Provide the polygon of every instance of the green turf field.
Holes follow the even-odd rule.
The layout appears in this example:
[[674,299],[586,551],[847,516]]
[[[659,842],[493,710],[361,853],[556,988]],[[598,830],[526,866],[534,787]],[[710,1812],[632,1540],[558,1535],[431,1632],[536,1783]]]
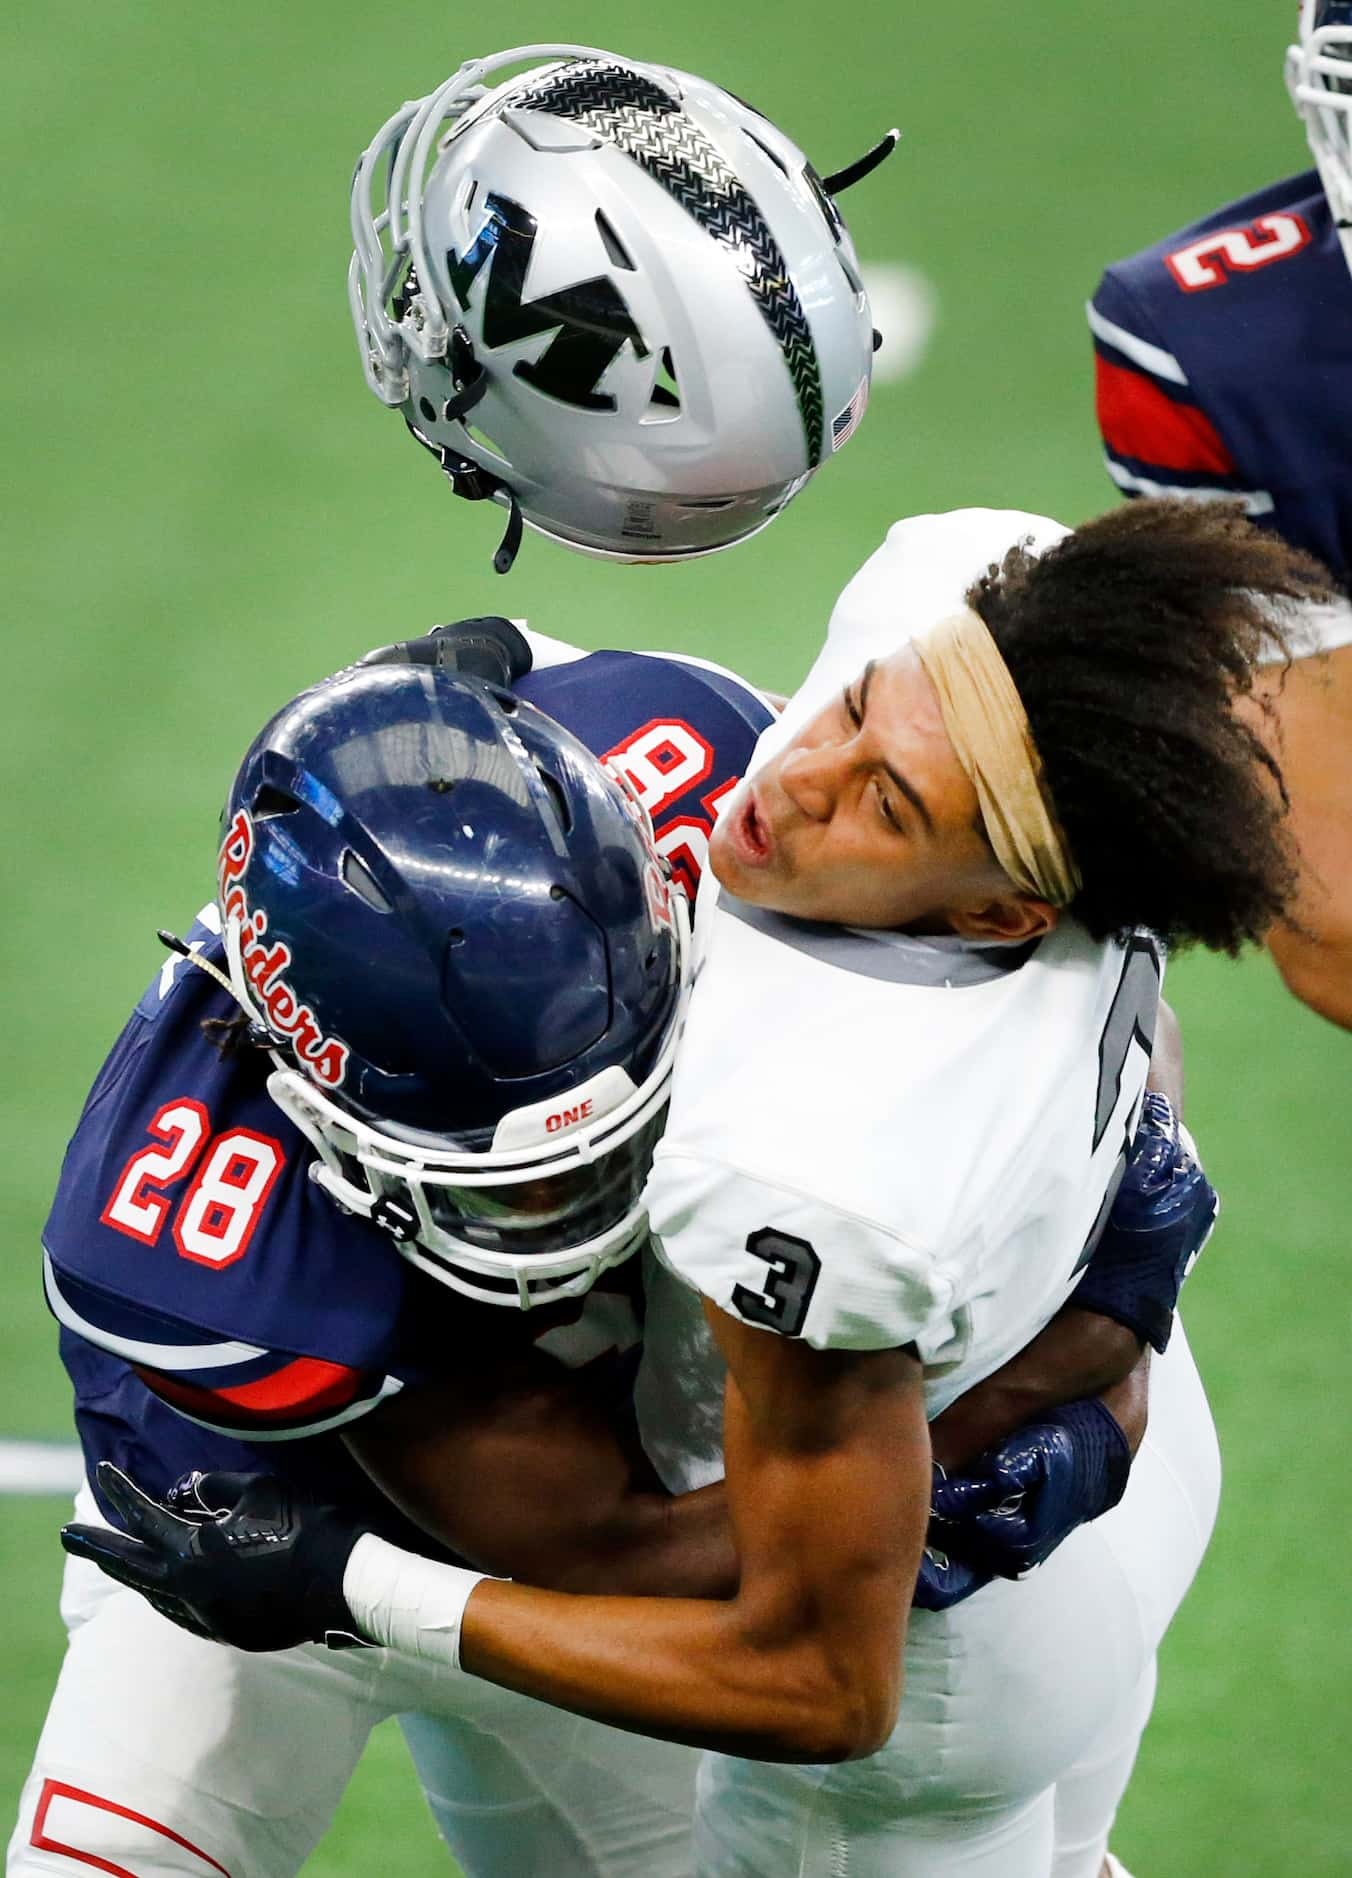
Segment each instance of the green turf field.
[[[1138,0],[1129,8],[866,1],[836,16],[803,4],[733,9],[699,0],[674,13],[520,2],[510,22],[311,0],[281,6],[100,8],[53,0],[0,23],[6,175],[4,491],[7,656],[1,746],[9,911],[0,928],[5,982],[1,1437],[65,1435],[68,1404],[37,1282],[37,1236],[65,1137],[92,1071],[159,957],[153,928],[184,923],[209,891],[216,812],[236,760],[263,717],[296,688],[375,643],[462,613],[508,610],[585,645],[675,646],[724,660],[783,690],[803,673],[835,591],[898,514],[968,504],[1014,505],[1078,520],[1115,499],[1097,459],[1082,304],[1104,262],[1303,162],[1303,138],[1281,90],[1281,47],[1295,7]],[[355,153],[402,97],[427,91],[462,56],[557,33],[699,70],[757,101],[830,171],[897,122],[903,152],[846,202],[865,262],[913,267],[930,281],[937,324],[915,375],[880,387],[860,435],[776,527],[734,555],[646,574],[584,561],[531,537],[508,584],[489,571],[500,516],[450,502],[435,471],[363,389],[346,311],[347,180]],[[1220,1531],[1166,1650],[1159,1705],[1115,1843],[1139,1878],[1307,1878],[1352,1867],[1346,1754],[1352,1658],[1346,1614],[1350,1041],[1303,1012],[1259,961],[1180,963],[1169,980],[1189,1045],[1191,1119],[1225,1199],[1225,1221],[1189,1291],[1188,1321],[1220,1423],[1228,1470]],[[0,1585],[10,1642],[0,1714],[0,1814],[11,1812],[58,1660],[56,1499],[0,1502]],[[352,1878],[391,1867],[407,1878],[448,1870],[390,1730],[383,1730],[310,1874]]]

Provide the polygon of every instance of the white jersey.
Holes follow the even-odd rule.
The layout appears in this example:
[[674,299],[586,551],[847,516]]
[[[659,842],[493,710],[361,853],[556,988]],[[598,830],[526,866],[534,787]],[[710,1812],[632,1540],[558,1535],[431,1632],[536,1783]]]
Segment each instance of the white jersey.
[[[660,1258],[680,1286],[654,1272],[638,1401],[645,1444],[670,1487],[696,1486],[718,1473],[718,1371],[702,1328],[699,1295],[744,1320],[826,1349],[913,1346],[924,1366],[930,1415],[1013,1356],[1067,1300],[1106,1211],[1140,1109],[1158,1000],[1161,962],[1153,942],[1097,943],[1070,919],[1040,941],[1004,946],[825,927],[762,911],[704,884],[696,922],[696,976],[667,1127],[649,1180],[648,1207]],[[968,584],[1020,538],[1042,547],[1063,532],[1041,518],[990,510],[903,522],[841,596],[826,647],[786,715],[787,735],[865,662],[958,607]],[[786,735],[777,724],[763,736],[756,758]]]

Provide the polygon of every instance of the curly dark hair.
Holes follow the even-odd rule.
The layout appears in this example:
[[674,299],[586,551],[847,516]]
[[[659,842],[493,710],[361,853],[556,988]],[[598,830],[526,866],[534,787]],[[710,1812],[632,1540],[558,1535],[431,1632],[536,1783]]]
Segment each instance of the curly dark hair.
[[1054,803],[1084,882],[1070,910],[1098,938],[1145,925],[1173,946],[1196,942],[1232,954],[1246,941],[1259,941],[1291,901],[1296,870],[1281,769],[1261,736],[1261,708],[1237,712],[1235,703],[1251,695],[1259,660],[1286,649],[1282,621],[1298,603],[1327,601],[1334,592],[1332,577],[1316,560],[1248,522],[1240,504],[1140,500],[1087,523],[1040,557],[1019,544],[968,589],[967,602],[982,616],[1003,654],[1026,710]]

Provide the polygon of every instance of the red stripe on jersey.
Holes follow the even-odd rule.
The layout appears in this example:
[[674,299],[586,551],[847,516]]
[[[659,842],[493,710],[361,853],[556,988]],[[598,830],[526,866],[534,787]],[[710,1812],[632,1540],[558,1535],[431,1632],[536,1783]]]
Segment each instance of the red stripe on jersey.
[[208,1854],[168,1827],[141,1813],[97,1795],[48,1778],[42,1788],[30,1837],[30,1845],[35,1849],[53,1852],[71,1858],[74,1862],[120,1878],[137,1878],[131,1869],[91,1852],[49,1837],[46,1832],[47,1816],[54,1800],[65,1799],[107,1812],[140,1825],[183,1849],[201,1861],[202,1867],[221,1874],[221,1878],[232,1878],[226,1868]]
[[1096,355],[1096,400],[1099,425],[1108,451],[1165,469],[1230,474],[1236,473],[1235,463],[1211,421],[1197,408],[1170,400],[1149,378]]
[[172,1406],[213,1421],[242,1426],[288,1421],[301,1413],[308,1417],[345,1408],[359,1395],[365,1372],[320,1359],[296,1358],[268,1376],[251,1383],[213,1390],[136,1365],[136,1373],[151,1391]]

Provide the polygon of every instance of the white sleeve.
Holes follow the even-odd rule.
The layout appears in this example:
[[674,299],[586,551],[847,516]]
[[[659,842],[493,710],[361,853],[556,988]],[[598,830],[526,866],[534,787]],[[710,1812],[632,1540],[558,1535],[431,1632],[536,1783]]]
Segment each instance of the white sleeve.
[[[1292,659],[1300,659],[1334,651],[1352,643],[1352,599],[1340,596],[1328,602],[1295,601],[1275,604],[1269,603],[1286,640]],[[1286,650],[1272,642],[1260,661],[1263,665],[1285,663]]]
[[576,661],[589,656],[588,651],[529,628],[524,619],[513,619],[511,623],[517,627],[529,645],[533,656],[533,670],[541,670]]
[[834,1208],[816,1198],[756,1178],[735,1167],[677,1151],[663,1153],[660,1181],[650,1188],[650,1214],[659,1256],[676,1276],[734,1317],[821,1348],[872,1350],[914,1345],[926,1366],[945,1367],[960,1359],[969,1337],[967,1314],[954,1305],[955,1285],[937,1260],[876,1223]]

